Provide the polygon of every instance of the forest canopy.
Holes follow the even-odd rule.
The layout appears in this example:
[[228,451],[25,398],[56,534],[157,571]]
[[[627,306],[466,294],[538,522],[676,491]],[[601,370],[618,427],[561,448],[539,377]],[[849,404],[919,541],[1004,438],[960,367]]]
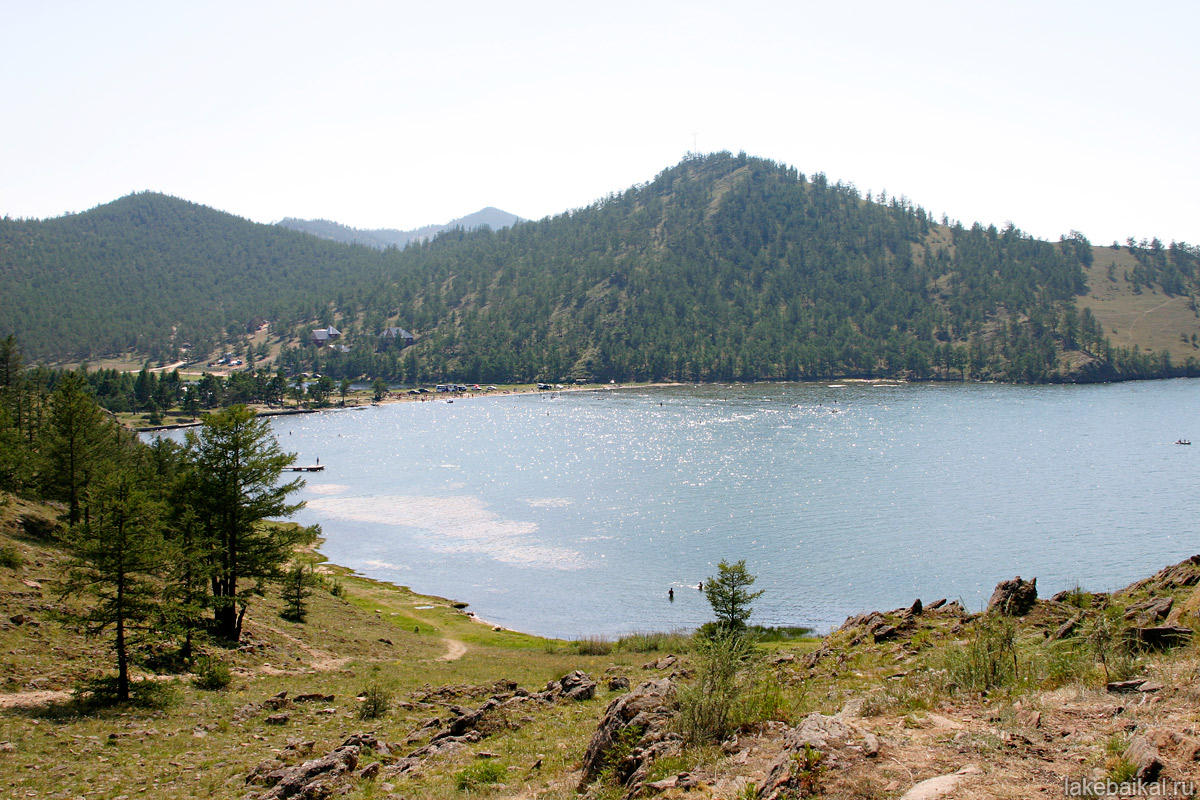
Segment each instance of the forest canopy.
[[[688,158],[649,181],[574,211],[498,230],[453,230],[400,249],[379,250],[330,242],[274,226],[260,225],[160,194],[140,193],[78,215],[43,221],[0,220],[1,289],[10,300],[0,312],[0,334],[14,333],[34,358],[79,359],[130,351],[163,363],[203,359],[228,348],[248,347],[248,336],[267,325],[287,375],[303,372],[407,382],[509,382],[588,380],[786,380],[852,376],[1026,381],[1101,380],[1200,373],[1200,363],[1111,343],[1090,309],[1077,307],[1097,247],[1075,231],[1055,242],[1040,241],[1015,228],[940,222],[903,196],[862,196],[855,187],[744,154],[719,153]],[[1127,245],[1136,260],[1128,281],[1188,299],[1194,312],[1200,254],[1193,246],[1155,241]],[[393,325],[415,333],[411,347],[385,347],[379,335]],[[335,347],[311,345],[309,330],[336,324],[342,335]]]

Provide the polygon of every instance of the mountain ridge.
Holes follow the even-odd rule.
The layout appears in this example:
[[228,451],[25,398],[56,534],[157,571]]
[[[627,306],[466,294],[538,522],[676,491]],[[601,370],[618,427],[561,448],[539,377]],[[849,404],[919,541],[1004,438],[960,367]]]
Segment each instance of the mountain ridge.
[[[649,180],[583,208],[499,229],[453,227],[400,249],[351,246],[248,220],[154,192],[131,195],[79,215],[41,221],[0,219],[0,294],[11,300],[0,311],[0,335],[15,333],[33,358],[82,358],[130,350],[166,363],[249,346],[251,335],[269,323],[279,363],[290,371],[407,381],[526,382],[536,380],[789,380],[834,377],[887,377],[1026,381],[1101,380],[1200,373],[1194,354],[1200,249],[1145,241],[1114,249],[1094,246],[1075,231],[1054,243],[1033,239],[1014,227],[938,221],[905,197],[861,197],[853,186],[745,154],[692,155]],[[377,347],[377,334],[389,325],[415,332],[417,342],[403,352]],[[343,334],[337,353],[310,347],[308,329],[336,324]],[[1150,350],[1137,347],[1163,304],[1175,313]],[[1128,295],[1148,299],[1144,308],[1122,304]],[[1149,304],[1160,291],[1173,302]]]
[[496,229],[506,227],[525,220],[519,216],[490,206],[443,224],[432,224],[409,230],[387,229],[360,229],[325,219],[305,220],[288,216],[274,225],[310,234],[323,239],[350,244],[358,244],[381,249],[389,247],[403,247],[412,241],[426,240],[444,231],[456,228],[474,230],[485,227]]

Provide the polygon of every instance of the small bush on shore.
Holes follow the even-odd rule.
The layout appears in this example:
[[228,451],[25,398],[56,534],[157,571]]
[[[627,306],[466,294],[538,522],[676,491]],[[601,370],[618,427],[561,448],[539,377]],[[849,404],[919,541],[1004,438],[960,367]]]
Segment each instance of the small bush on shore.
[[605,637],[599,636],[589,636],[577,641],[577,648],[580,655],[591,655],[602,656],[609,655],[613,649],[613,643]]
[[646,653],[672,650],[679,651],[686,649],[690,644],[690,635],[678,632],[636,632],[619,638],[616,644],[617,649],[624,652],[637,653]]

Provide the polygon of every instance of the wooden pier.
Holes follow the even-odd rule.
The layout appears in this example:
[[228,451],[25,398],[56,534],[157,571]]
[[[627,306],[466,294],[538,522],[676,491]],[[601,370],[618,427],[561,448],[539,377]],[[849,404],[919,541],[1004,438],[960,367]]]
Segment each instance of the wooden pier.
[[287,467],[285,471],[300,472],[317,472],[325,470],[325,465],[316,464],[318,465],[300,466],[295,466]]

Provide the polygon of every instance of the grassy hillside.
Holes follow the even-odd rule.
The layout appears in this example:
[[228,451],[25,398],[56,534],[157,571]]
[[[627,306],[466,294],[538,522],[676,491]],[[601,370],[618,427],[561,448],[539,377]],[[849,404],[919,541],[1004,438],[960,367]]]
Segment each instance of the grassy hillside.
[[1200,347],[1200,318],[1195,301],[1195,282],[1190,283],[1187,293],[1166,294],[1160,285],[1139,285],[1131,278],[1140,264],[1128,248],[1096,247],[1094,261],[1086,270],[1088,291],[1076,300],[1080,310],[1088,307],[1100,322],[1106,335],[1115,346],[1170,352],[1173,361],[1180,363],[1197,356]]
[[[55,587],[65,556],[52,537],[57,510],[4,495],[0,505],[0,785],[10,797],[125,797],[233,798],[266,796],[270,786],[247,779],[289,765],[312,764],[355,734],[370,734],[387,745],[364,748],[353,772],[329,779],[322,790],[350,798],[575,797],[585,750],[608,705],[626,691],[608,688],[610,678],[673,680],[682,706],[705,661],[678,637],[658,640],[682,661],[649,649],[650,637],[629,638],[616,647],[597,640],[574,643],[544,640],[483,625],[447,601],[326,569],[326,589],[313,594],[307,623],[285,622],[274,590],[253,606],[242,648],[227,650],[211,644],[207,652],[232,668],[232,681],[225,690],[201,691],[187,675],[140,667],[167,690],[171,701],[157,708],[87,706],[68,694],[74,684],[106,670],[106,640],[84,639],[57,624]],[[1198,654],[1194,644],[1167,651],[1125,649],[1121,631],[1155,622],[1170,607],[1169,623],[1194,624],[1200,602],[1198,558],[1109,596],[1076,591],[1056,600],[1040,600],[1026,616],[970,615],[954,604],[861,616],[823,640],[768,643],[736,709],[741,728],[724,741],[669,747],[644,772],[642,795],[676,798],[754,798],[782,766],[789,796],[894,799],[924,779],[960,772],[957,798],[1059,796],[1065,779],[1126,780],[1134,776],[1148,745],[1153,752],[1154,780],[1195,781]],[[592,699],[519,700],[576,669],[600,682]],[[456,745],[431,753],[428,742],[495,696],[501,703]],[[584,797],[616,799],[628,791],[603,772]],[[379,717],[363,719],[367,690],[390,692],[390,708]],[[611,758],[642,752],[630,736]],[[678,709],[664,732],[681,729]],[[1106,680],[1138,679],[1106,690]]]

